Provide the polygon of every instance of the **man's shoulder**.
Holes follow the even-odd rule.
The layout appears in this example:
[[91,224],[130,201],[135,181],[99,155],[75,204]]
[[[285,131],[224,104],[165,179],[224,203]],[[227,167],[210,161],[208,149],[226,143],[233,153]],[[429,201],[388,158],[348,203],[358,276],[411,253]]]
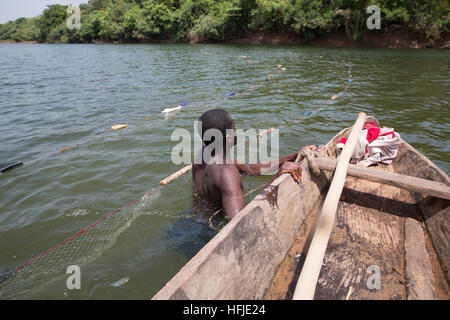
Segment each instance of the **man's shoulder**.
[[219,168],[218,172],[222,175],[228,175],[238,173],[239,175],[239,171],[237,168],[235,164],[218,164]]
[[236,166],[231,164],[222,164],[218,170],[217,170],[215,178],[217,184],[220,185],[229,185],[240,184],[240,175],[238,170]]
[[206,174],[215,182],[213,183],[219,186],[221,185],[226,181],[230,181],[230,179],[235,179],[240,178],[239,171],[235,165],[233,164],[209,164],[204,167]]

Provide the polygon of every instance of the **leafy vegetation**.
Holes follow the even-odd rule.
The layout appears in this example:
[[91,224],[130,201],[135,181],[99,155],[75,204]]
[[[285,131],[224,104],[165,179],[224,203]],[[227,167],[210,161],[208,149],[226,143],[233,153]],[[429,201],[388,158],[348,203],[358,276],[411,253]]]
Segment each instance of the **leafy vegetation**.
[[67,6],[57,5],[50,5],[40,16],[29,19],[22,18],[0,25],[0,40],[55,42],[70,42],[74,43],[98,41],[221,41],[258,33],[273,34],[289,34],[297,37],[312,38],[334,31],[345,30],[348,36],[356,40],[362,37],[368,31],[365,26],[368,15],[365,9],[372,4],[378,5],[382,11],[382,27],[392,24],[401,24],[421,33],[428,39],[438,40],[447,37],[449,32],[450,12],[448,0],[299,0],[109,0],[89,0],[88,4],[81,5],[81,30],[69,30],[66,25],[68,16]]

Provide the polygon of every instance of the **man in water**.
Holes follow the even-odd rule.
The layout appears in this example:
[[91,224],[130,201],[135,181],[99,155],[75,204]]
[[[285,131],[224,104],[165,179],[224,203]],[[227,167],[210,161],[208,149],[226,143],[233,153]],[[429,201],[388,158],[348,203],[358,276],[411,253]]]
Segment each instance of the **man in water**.
[[[270,168],[273,163],[239,164],[236,159],[230,159],[228,148],[232,147],[236,142],[236,137],[234,133],[235,127],[234,122],[229,114],[225,111],[221,109],[213,109],[204,113],[199,119],[202,125],[198,129],[204,144],[201,151],[201,164],[195,163],[192,170],[194,183],[198,196],[212,204],[222,207],[228,219],[231,220],[245,205],[240,176],[240,172],[249,175],[261,175],[261,168]],[[275,177],[277,177],[284,173],[290,173],[297,182],[300,182],[302,172],[300,164],[294,162],[299,151],[280,158],[278,162],[279,169]],[[223,138],[223,152],[219,152],[211,151],[211,160],[205,161],[204,156],[204,151],[210,144],[214,142],[214,136],[210,141],[205,133],[210,129],[214,129],[219,131]],[[301,149],[306,149],[316,150],[316,146],[308,146]]]

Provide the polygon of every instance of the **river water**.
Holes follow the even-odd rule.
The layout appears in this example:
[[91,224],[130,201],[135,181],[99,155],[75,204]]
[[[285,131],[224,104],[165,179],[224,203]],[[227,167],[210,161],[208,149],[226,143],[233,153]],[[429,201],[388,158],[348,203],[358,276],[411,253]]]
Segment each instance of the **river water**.
[[[25,282],[14,276],[0,286],[0,298],[83,299],[149,299],[215,234],[203,217],[192,211],[191,175],[187,174],[165,188],[157,189],[159,181],[182,167],[171,163],[171,151],[176,143],[171,141],[171,133],[179,127],[193,132],[194,121],[206,110],[217,106],[226,110],[234,117],[237,129],[280,127],[280,154],[290,153],[307,144],[324,144],[341,129],[352,124],[360,110],[376,116],[382,125],[394,127],[402,137],[448,173],[450,168],[450,121],[449,90],[450,52],[441,50],[364,49],[276,46],[160,44],[142,45],[25,45],[0,44],[0,163],[23,161],[25,165],[0,175],[0,271],[21,266],[38,256],[22,269],[31,270]],[[54,247],[107,214],[140,198],[151,193],[138,204],[125,209],[97,226],[101,232],[86,231],[77,238]],[[81,290],[68,290],[66,268],[73,263],[81,267]],[[270,177],[243,177],[244,193],[268,181]],[[179,106],[183,101],[188,103],[182,110],[167,119],[160,114],[163,109]],[[117,131],[107,131],[115,124],[128,124],[128,128]],[[57,153],[67,146],[72,150]],[[339,99],[329,100],[333,95],[340,95]]]

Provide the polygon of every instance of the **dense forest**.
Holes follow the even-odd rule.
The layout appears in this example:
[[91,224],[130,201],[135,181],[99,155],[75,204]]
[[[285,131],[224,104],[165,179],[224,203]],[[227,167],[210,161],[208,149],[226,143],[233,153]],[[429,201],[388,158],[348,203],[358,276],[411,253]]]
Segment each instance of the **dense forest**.
[[[54,43],[85,43],[99,41],[141,42],[164,41],[182,42],[187,41],[224,41],[259,34],[271,35],[276,34],[284,34],[299,38],[312,39],[337,31],[345,32],[349,38],[356,41],[369,32],[382,32],[385,26],[397,24],[405,26],[427,39],[440,40],[448,38],[450,16],[448,0],[256,0],[91,0],[86,4],[81,4],[81,29],[68,29],[66,23],[69,16],[67,6],[51,5],[39,16],[27,19],[22,18],[0,25],[0,40],[49,42]],[[366,8],[373,3],[381,8],[382,30],[369,31],[366,25],[366,21],[370,14],[366,13]]]

